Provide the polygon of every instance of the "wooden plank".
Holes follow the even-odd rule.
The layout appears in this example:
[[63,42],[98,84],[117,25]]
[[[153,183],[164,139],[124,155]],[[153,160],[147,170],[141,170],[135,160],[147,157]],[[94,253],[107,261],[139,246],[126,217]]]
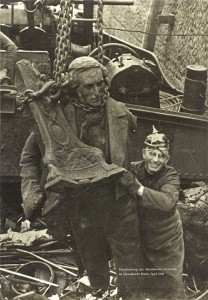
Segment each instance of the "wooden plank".
[[152,0],[151,3],[148,16],[146,23],[145,30],[145,32],[143,36],[142,47],[150,51],[154,51],[155,43],[159,25],[158,20],[158,16],[161,12],[164,4],[164,0]]

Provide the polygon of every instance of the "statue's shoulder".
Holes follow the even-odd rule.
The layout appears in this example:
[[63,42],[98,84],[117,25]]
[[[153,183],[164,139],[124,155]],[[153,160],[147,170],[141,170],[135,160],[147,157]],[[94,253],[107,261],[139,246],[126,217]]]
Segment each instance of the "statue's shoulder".
[[113,111],[115,115],[119,117],[126,116],[127,119],[129,123],[132,130],[135,130],[137,126],[137,117],[132,114],[126,106],[126,104],[115,100],[115,99],[109,97],[107,101],[107,111],[112,113]]

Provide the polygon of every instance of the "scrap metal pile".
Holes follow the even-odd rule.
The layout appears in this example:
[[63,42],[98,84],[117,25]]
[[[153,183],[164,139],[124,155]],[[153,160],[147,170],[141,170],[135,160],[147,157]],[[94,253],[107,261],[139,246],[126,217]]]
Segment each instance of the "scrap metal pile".
[[183,191],[184,199],[183,197],[183,202],[179,203],[178,206],[183,223],[184,235],[185,249],[184,280],[189,299],[199,299],[203,300],[208,299],[208,241],[208,186],[206,185],[191,188]]
[[[0,300],[37,299],[50,299],[55,300],[62,299],[66,300],[75,299],[85,299],[89,300],[98,299],[116,299],[117,293],[116,284],[116,275],[113,261],[108,262],[111,276],[110,287],[108,291],[98,291],[93,295],[90,288],[90,284],[80,260],[79,255],[74,246],[72,236],[68,234],[68,239],[64,242],[59,242],[55,240],[51,236],[47,234],[47,229],[37,230],[29,228],[27,221],[22,223],[21,232],[16,232],[9,229],[7,233],[0,235]],[[208,186],[200,186],[183,191],[183,199],[179,202],[178,207],[182,218],[184,230],[185,250],[184,279],[186,291],[189,299],[202,300],[208,299],[208,283],[207,279],[208,261]]]
[[[63,299],[67,300],[72,299],[88,299],[93,300],[94,296],[92,296],[88,278],[84,272],[77,268],[77,257],[76,250],[72,248],[73,242],[69,234],[66,243],[59,243],[46,233],[47,229],[39,230],[23,229],[20,233],[8,230],[7,234],[0,234],[0,300],[37,299],[50,299],[54,300]],[[109,264],[111,275],[111,287],[109,291],[97,291],[96,296],[100,295],[100,299],[104,299],[111,296],[116,295],[116,288],[113,283],[115,280],[115,273],[113,270],[113,264]]]

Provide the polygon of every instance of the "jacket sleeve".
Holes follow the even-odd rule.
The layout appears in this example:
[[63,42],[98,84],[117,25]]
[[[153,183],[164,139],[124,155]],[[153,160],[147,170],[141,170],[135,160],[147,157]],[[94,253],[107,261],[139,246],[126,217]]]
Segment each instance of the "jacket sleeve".
[[44,190],[41,184],[41,152],[39,148],[38,144],[36,140],[36,136],[33,131],[28,138],[23,149],[21,156],[20,164],[21,168],[21,172],[20,174],[22,179],[21,184],[21,189],[23,201],[23,207],[25,215],[27,219],[32,220],[36,218],[42,208],[44,201],[46,197]]
[[162,182],[161,186],[158,191],[147,187],[144,187],[142,198],[142,206],[144,207],[157,209],[162,211],[167,212],[174,208],[176,206],[179,196],[179,191],[180,187],[178,175],[176,171],[172,170],[161,180]]

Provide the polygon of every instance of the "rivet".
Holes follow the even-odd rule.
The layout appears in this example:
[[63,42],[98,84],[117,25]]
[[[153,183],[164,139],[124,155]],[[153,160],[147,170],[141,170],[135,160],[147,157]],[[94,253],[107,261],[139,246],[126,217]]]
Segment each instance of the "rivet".
[[126,87],[122,86],[119,88],[119,92],[122,94],[126,94],[127,92],[127,91]]

